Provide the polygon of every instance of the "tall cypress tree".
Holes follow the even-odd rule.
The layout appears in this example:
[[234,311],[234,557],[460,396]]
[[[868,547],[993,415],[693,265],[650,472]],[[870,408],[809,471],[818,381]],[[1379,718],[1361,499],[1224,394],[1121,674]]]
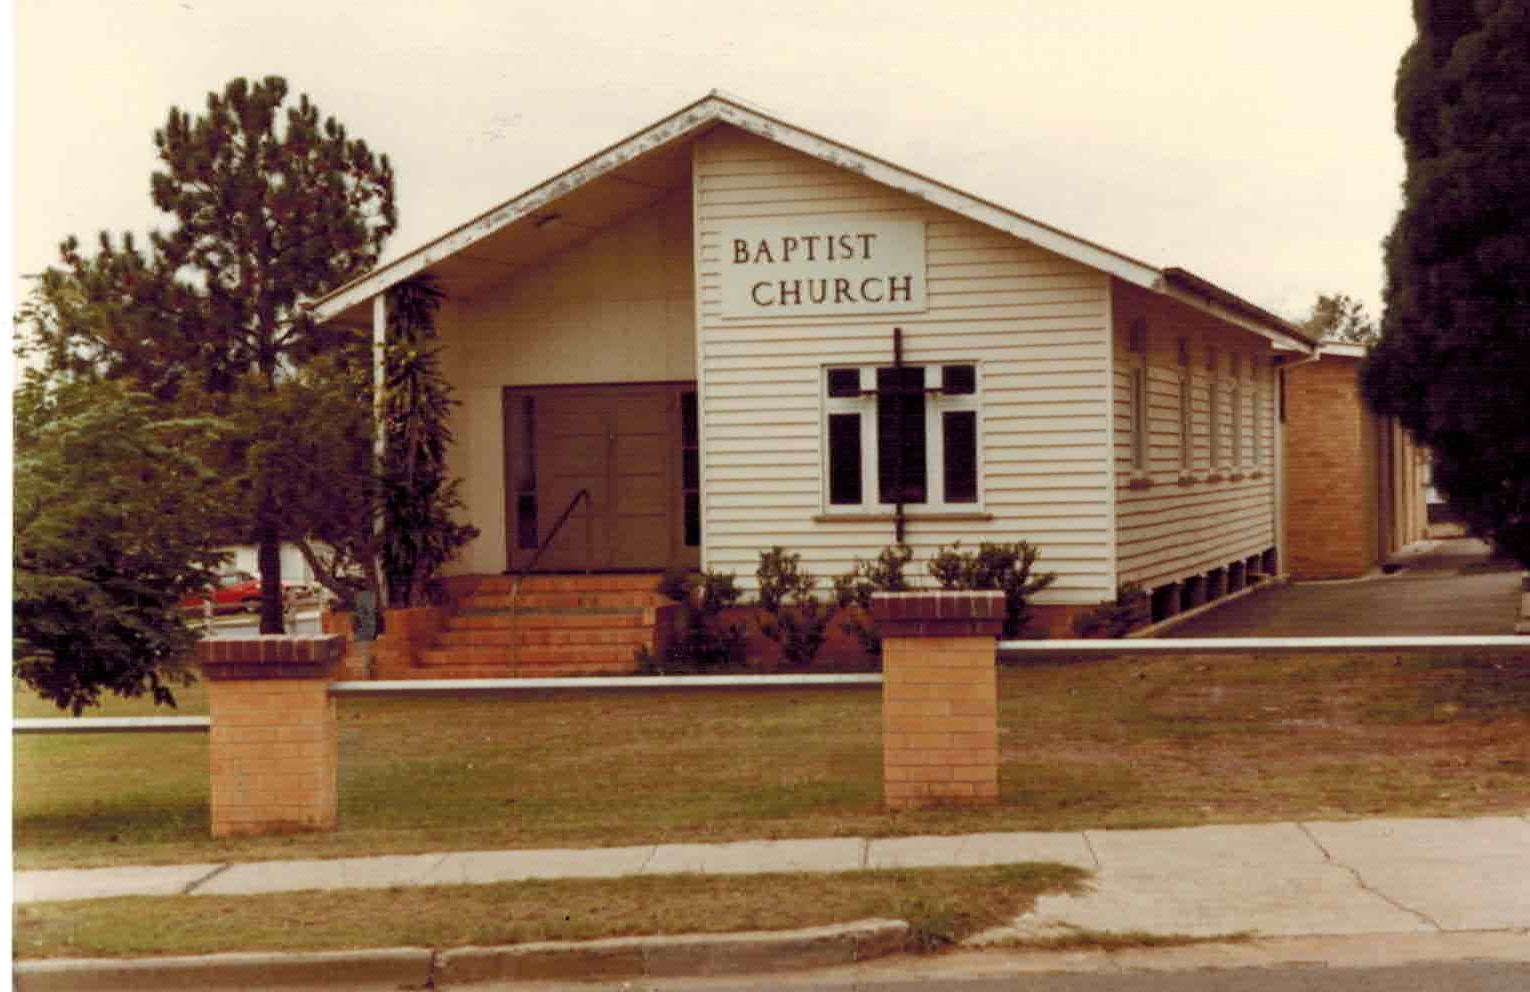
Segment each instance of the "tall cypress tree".
[[1435,454],[1435,480],[1453,507],[1475,529],[1530,568],[1530,3],[1525,0],[1414,0],[1417,38],[1401,60],[1396,87],[1396,125],[1406,153],[1405,204],[1386,243],[1387,281],[1381,340],[1362,369],[1364,391],[1377,411],[1393,415]]
[[[154,139],[161,167],[151,175],[152,202],[174,220],[170,230],[153,233],[146,251],[125,236],[120,243],[103,233],[94,256],[85,256],[73,237],[61,246],[65,271],[50,271],[41,282],[41,295],[56,298],[56,313],[90,313],[93,319],[36,321],[38,342],[56,368],[86,364],[102,375],[126,378],[165,400],[190,392],[213,398],[230,396],[252,384],[268,393],[307,358],[339,344],[343,330],[316,325],[298,302],[332,290],[371,268],[396,224],[392,167],[302,95],[290,106],[286,80],[272,76],[253,82],[237,78],[208,96],[202,114],[172,108]],[[263,581],[261,633],[282,632],[280,560],[281,510],[270,479],[253,466],[250,515]],[[93,304],[88,309],[72,305],[80,297]]]

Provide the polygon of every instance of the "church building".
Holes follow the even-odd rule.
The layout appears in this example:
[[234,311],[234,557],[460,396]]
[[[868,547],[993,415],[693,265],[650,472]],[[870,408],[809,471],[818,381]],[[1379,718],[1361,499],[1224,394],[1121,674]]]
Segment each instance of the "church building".
[[382,333],[388,287],[427,272],[447,295],[438,322],[444,368],[456,391],[452,472],[462,478],[468,518],[482,533],[451,568],[462,577],[537,572],[651,575],[673,567],[733,572],[750,588],[761,550],[782,545],[825,581],[900,540],[915,552],[909,576],[928,582],[923,563],[944,544],[1026,540],[1042,551],[1037,567],[1058,576],[1033,605],[1040,625],[1066,636],[1071,618],[1136,582],[1164,615],[1282,569],[1282,367],[1316,351],[1303,330],[1187,270],[1152,266],[714,92],[317,301],[316,317]]

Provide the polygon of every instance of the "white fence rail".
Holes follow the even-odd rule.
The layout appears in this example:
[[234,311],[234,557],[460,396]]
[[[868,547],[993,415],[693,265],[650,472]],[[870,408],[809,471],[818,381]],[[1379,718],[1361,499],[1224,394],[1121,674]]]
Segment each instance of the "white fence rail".
[[[1022,640],[997,642],[997,656],[1007,660],[1116,657],[1150,658],[1181,655],[1250,654],[1393,653],[1446,655],[1461,654],[1530,658],[1530,638],[1523,636],[1421,636],[1413,637],[1346,637]],[[651,676],[622,677],[467,679],[375,681],[338,681],[329,686],[332,696],[432,696],[558,690],[792,689],[881,686],[881,674],[823,674],[807,675]],[[13,720],[13,734],[79,733],[205,733],[210,727],[209,717],[158,717],[92,718],[21,718]]]
[[181,717],[145,717],[123,718],[104,717],[58,718],[20,718],[13,720],[13,734],[80,733],[112,733],[135,732],[160,733],[206,733],[210,727],[210,718],[203,716]]
[[1084,657],[1158,657],[1191,654],[1291,654],[1380,653],[1449,655],[1461,653],[1530,658],[1530,638],[1522,636],[1388,636],[1373,637],[1210,638],[1017,640],[997,642],[999,657],[1013,660],[1051,656]]
[[556,689],[600,690],[747,689],[776,688],[786,689],[823,687],[879,686],[883,683],[881,674],[822,674],[808,675],[661,676],[465,679],[374,681],[347,681],[330,684],[331,695],[356,696],[383,695],[446,695],[466,693],[493,693]]

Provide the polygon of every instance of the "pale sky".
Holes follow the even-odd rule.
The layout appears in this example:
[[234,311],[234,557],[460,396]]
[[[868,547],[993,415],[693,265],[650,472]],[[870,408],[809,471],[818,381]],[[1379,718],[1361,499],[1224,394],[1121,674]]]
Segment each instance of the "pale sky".
[[662,0],[535,4],[512,0],[260,0],[16,0],[14,269],[29,274],[55,262],[57,242],[72,232],[89,244],[101,228],[143,234],[165,222],[148,200],[154,134],[172,105],[195,111],[231,77],[277,74],[395,163],[401,224],[384,255],[403,253],[717,88],[795,123],[1157,266],[1184,266],[1277,313],[1298,318],[1320,291],[1347,291],[1380,316],[1381,244],[1400,204],[1401,148],[1391,125],[1396,65],[1414,30],[1405,0],[1285,0],[1278,4],[1220,0],[949,0],[943,5],[785,0],[765,4]]

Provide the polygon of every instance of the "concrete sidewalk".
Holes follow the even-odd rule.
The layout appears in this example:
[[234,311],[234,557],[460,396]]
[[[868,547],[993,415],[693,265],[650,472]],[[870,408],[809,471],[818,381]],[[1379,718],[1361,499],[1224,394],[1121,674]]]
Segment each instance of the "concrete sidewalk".
[[1044,898],[1034,911],[991,937],[1033,935],[1068,926],[1099,930],[1211,935],[1251,931],[1270,936],[1430,933],[1530,928],[1530,815],[1465,819],[1282,823],[1155,830],[1107,830],[1058,833],[1000,833],[942,837],[848,838],[654,845],[613,848],[446,853],[362,858],[16,872],[14,898],[19,903],[132,895],[238,895],[318,889],[353,889],[682,873],[743,874],[981,865],[1043,860],[1074,865],[1095,872],[1089,894]]
[[[842,838],[564,850],[473,852],[345,859],[17,872],[15,901],[82,900],[125,895],[235,895],[306,890],[486,883],[536,878],[592,878],[685,872],[739,874],[980,865],[1046,860],[1079,866],[1094,873],[1088,893],[1042,898],[1033,912],[965,942],[973,951],[1076,931],[1263,938],[1251,944],[1217,943],[1159,951],[1009,952],[997,958],[911,959],[924,969],[956,967],[974,975],[997,967],[1020,973],[1270,967],[1325,961],[1360,963],[1445,960],[1530,961],[1530,815],[1450,820],[1383,820],[872,839]],[[876,971],[875,959],[900,952],[909,929],[904,920],[865,920],[801,930],[536,943],[496,947],[414,947],[307,953],[237,953],[133,960],[67,959],[15,962],[17,992],[124,988],[199,988],[384,989],[581,981],[781,973],[813,968],[824,974],[907,976],[914,964],[902,957]]]

